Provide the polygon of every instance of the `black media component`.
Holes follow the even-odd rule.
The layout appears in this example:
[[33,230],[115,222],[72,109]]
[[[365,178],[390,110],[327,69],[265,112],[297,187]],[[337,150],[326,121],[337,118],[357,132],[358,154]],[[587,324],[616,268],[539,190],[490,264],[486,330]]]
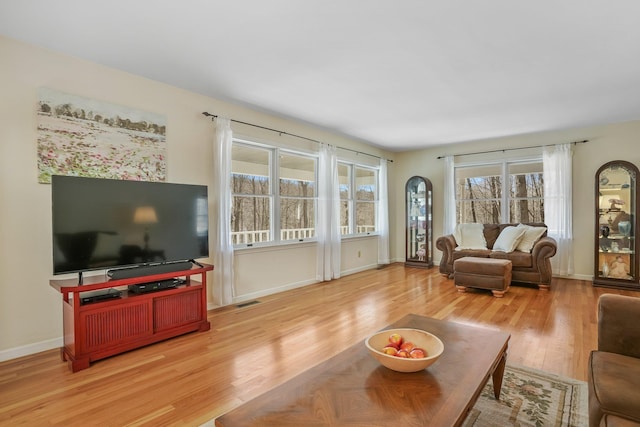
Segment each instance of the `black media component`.
[[179,279],[169,279],[165,280],[157,281],[131,285],[128,286],[128,291],[134,293],[139,294],[157,291],[167,289],[174,288],[183,283],[185,283]]
[[[79,273],[92,270],[113,270],[115,275],[124,274],[123,278],[191,269],[189,260],[209,257],[208,214],[207,186],[196,185],[105,179],[54,175],[52,179],[53,274]],[[115,273],[116,269],[125,267],[141,267],[136,272]]]
[[102,301],[121,298],[122,292],[119,290],[111,288],[112,289],[105,289],[94,291],[81,292],[79,296],[82,305],[86,304]]

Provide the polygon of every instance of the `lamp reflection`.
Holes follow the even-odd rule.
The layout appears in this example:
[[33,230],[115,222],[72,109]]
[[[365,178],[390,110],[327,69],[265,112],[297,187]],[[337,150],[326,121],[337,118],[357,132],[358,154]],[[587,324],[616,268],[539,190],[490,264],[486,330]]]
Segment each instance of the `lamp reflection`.
[[[158,222],[157,215],[154,207],[150,206],[137,207],[134,213],[134,223],[139,224],[146,225],[153,224]],[[147,225],[144,234],[144,244],[145,242],[144,250],[145,254],[149,254],[149,247],[148,243],[150,238],[149,233],[149,229]]]

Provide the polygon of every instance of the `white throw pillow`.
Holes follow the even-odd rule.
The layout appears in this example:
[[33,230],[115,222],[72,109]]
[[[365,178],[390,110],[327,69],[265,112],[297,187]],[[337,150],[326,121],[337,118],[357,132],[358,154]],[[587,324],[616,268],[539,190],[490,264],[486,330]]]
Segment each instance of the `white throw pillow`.
[[487,249],[485,237],[483,232],[484,228],[483,224],[477,223],[466,223],[457,225],[454,233],[454,237],[458,246],[454,250],[473,249]]
[[546,227],[535,227],[523,224],[519,224],[518,227],[524,229],[525,233],[523,237],[516,248],[517,251],[526,252],[531,252],[534,245],[546,231]]
[[520,227],[512,226],[508,226],[503,229],[493,245],[493,251],[513,252],[519,244],[525,233],[525,229]]

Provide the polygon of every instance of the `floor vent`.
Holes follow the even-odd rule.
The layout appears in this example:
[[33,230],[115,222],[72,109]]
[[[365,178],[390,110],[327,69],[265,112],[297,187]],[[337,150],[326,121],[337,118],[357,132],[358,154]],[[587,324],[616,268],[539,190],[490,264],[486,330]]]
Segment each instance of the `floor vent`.
[[260,302],[256,300],[253,301],[245,302],[246,303],[237,304],[237,308],[240,308],[252,305],[257,304]]

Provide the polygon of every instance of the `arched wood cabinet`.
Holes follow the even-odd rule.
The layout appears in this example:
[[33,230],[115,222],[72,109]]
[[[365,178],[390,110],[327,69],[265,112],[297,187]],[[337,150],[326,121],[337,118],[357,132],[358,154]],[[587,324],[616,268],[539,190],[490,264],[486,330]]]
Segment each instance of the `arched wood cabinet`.
[[638,249],[636,241],[638,188],[637,184],[638,168],[630,162],[618,160],[609,162],[599,168],[595,177],[596,226],[595,233],[595,252],[593,285],[598,286],[640,290],[638,268]]
[[432,184],[428,179],[418,176],[414,176],[408,180],[405,187],[406,207],[406,266],[427,268],[433,266],[433,245],[432,222]]

